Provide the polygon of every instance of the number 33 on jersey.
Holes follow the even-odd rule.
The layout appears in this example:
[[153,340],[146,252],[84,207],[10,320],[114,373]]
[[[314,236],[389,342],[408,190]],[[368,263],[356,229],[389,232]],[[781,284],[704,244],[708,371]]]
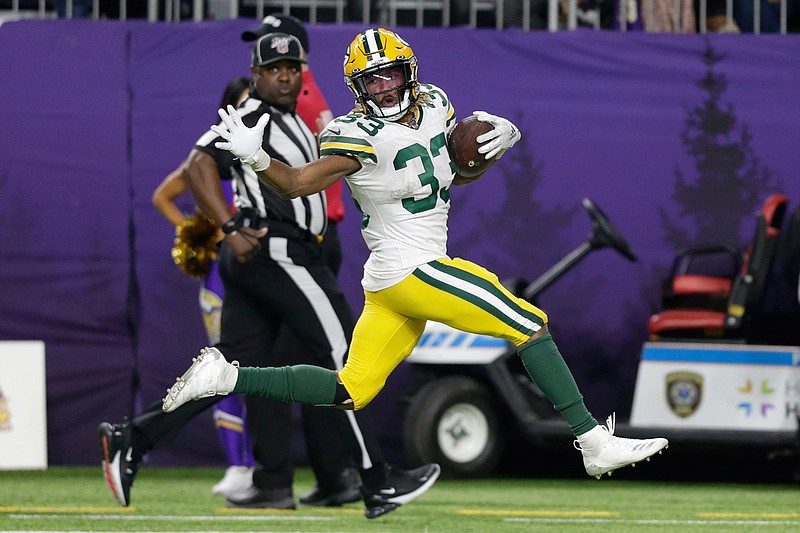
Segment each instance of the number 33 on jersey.
[[375,291],[390,285],[389,281],[409,274],[409,268],[446,255],[446,228],[451,186],[455,171],[447,151],[446,137],[455,124],[455,112],[444,92],[433,85],[421,84],[415,117],[409,126],[353,112],[330,122],[320,136],[320,155],[343,155],[357,158],[362,165],[359,171],[345,178],[357,208],[363,213],[362,234],[372,253],[365,269],[365,282],[372,281],[366,289]]

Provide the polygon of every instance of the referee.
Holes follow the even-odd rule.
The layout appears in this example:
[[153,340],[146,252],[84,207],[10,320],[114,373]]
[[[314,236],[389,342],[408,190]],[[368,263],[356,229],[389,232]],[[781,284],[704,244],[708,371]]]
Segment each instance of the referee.
[[[335,506],[360,500],[359,479],[353,467],[353,461],[346,447],[340,446],[338,452],[330,446],[327,436],[336,431],[328,425],[329,416],[321,415],[317,409],[306,409],[302,408],[302,425],[308,461],[317,481],[316,485],[307,492],[299,495],[299,503],[310,506]],[[312,132],[317,136],[334,116],[307,63],[302,63],[302,84],[295,111]],[[342,198],[342,178],[324,191],[327,204],[327,226],[322,245],[325,262],[337,277],[342,261],[342,253],[337,225],[344,218],[345,210]],[[267,33],[284,33],[296,37],[300,42],[304,60],[308,61],[310,49],[310,39],[303,22],[294,16],[280,13],[274,13],[266,16],[258,27],[243,32],[240,37],[244,42],[253,43]],[[303,343],[284,325],[275,346],[276,353],[296,353]]]
[[[226,235],[220,256],[220,271],[225,291],[223,303],[221,344],[239,361],[251,360],[261,364],[286,356],[286,350],[275,350],[280,328],[285,322],[304,343],[283,363],[316,361],[332,369],[342,367],[353,326],[352,314],[334,276],[324,262],[321,245],[327,225],[325,193],[284,201],[264,187],[249,168],[234,176],[236,216],[232,216],[226,204],[220,202],[215,190],[219,180],[214,174],[217,161],[223,160],[225,166],[237,166],[228,152],[214,148],[214,142],[221,140],[211,131],[201,137],[189,159],[187,174],[191,188],[200,205],[220,223]],[[245,121],[254,125],[265,112],[271,116],[263,147],[271,156],[283,161],[307,162],[317,158],[317,140],[295,110],[299,91],[302,59],[299,40],[287,34],[275,33],[261,38],[256,44],[253,55],[254,92],[239,108]],[[229,495],[229,505],[247,507],[264,505],[274,507],[293,506],[291,448],[291,406],[249,397],[247,401],[248,423],[257,462],[252,488],[243,493]],[[383,460],[374,449],[370,455],[363,443],[368,438],[354,417],[350,421],[343,413],[327,414],[327,410],[308,408],[302,413],[307,425],[316,426],[316,433],[342,435],[348,430],[362,444],[358,463],[368,467]],[[333,441],[329,449],[332,461],[344,444]],[[268,235],[259,238],[245,228],[262,231],[268,227]],[[316,462],[326,464],[326,457],[316,457]]]

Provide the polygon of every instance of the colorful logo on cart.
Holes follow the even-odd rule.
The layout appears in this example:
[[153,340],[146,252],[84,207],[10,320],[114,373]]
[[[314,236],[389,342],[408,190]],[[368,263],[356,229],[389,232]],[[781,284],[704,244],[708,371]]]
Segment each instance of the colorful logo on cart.
[[692,372],[682,371],[667,374],[666,379],[667,402],[673,412],[678,416],[684,418],[691,416],[696,412],[702,400],[703,382],[703,376]]
[[[744,401],[737,404],[737,408],[743,412],[745,417],[749,417],[753,414],[759,412],[762,417],[768,417],[770,411],[776,408],[775,404],[767,401],[755,402]],[[749,394],[759,392],[763,396],[768,396],[775,393],[776,389],[770,385],[768,380],[765,379],[760,382],[760,387],[755,387],[753,381],[748,378],[741,387],[737,387],[738,392],[742,394]]]

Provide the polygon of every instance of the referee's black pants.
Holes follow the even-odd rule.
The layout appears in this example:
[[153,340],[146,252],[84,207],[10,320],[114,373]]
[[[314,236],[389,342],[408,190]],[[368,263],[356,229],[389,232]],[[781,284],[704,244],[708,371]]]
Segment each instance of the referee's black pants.
[[[219,268],[224,288],[220,343],[216,345],[229,361],[238,360],[242,366],[274,366],[303,363],[337,369],[344,364],[354,324],[353,314],[334,274],[324,262],[321,247],[316,243],[269,235],[261,240],[262,250],[254,259],[240,264],[224,242],[220,252]],[[304,433],[314,442],[309,447],[310,459],[321,486],[330,486],[336,480],[324,478],[338,474],[343,451],[347,450],[354,466],[363,469],[385,462],[369,419],[369,409],[356,412],[303,405]],[[249,395],[246,399],[248,423],[257,465],[253,478],[254,485],[262,489],[291,487],[293,479],[291,405]],[[159,401],[131,422],[146,442],[147,451],[169,440],[192,418],[218,401],[218,396],[186,403],[171,413],[163,413]],[[295,352],[275,349],[282,327],[288,327],[299,343]]]

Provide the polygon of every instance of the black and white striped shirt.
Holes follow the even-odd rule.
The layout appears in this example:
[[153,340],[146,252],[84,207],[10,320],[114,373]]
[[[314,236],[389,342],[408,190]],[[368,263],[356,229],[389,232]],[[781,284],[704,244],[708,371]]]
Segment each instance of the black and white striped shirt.
[[[261,217],[271,221],[291,223],[313,235],[322,235],[327,227],[326,200],[324,192],[289,200],[281,199],[259,180],[255,172],[247,165],[241,165],[230,152],[216,148],[214,144],[223,139],[209,129],[196,143],[196,148],[212,156],[220,168],[230,168],[234,191],[234,202],[237,208],[250,207],[255,208]],[[271,158],[293,166],[299,166],[319,158],[316,138],[297,114],[266,104],[251,94],[240,106],[238,110],[244,124],[249,127],[253,127],[265,112],[271,117],[265,129],[262,146]]]

